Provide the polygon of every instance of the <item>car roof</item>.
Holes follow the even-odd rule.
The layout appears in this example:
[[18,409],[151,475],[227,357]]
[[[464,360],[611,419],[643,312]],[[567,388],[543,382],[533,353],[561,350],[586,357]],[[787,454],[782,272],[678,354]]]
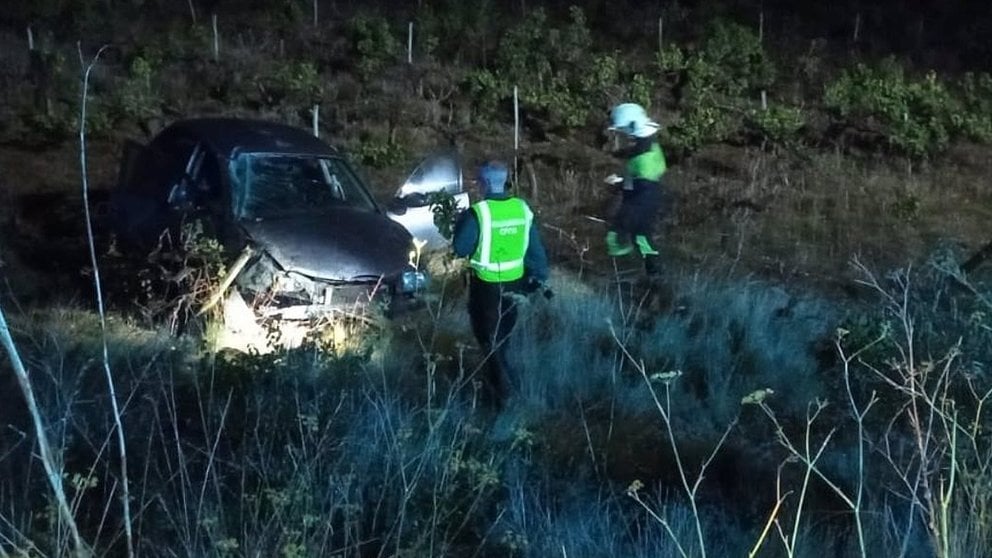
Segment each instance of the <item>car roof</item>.
[[162,136],[184,133],[204,142],[219,155],[230,158],[242,153],[310,154],[324,156],[339,156],[339,152],[311,134],[299,128],[280,123],[258,120],[235,118],[195,118],[175,122],[162,131]]

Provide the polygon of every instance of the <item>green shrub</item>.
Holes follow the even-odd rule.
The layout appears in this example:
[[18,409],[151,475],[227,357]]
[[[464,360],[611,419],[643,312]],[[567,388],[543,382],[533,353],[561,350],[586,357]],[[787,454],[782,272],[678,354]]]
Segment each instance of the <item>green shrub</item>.
[[665,144],[675,148],[693,151],[707,144],[719,143],[727,140],[733,136],[740,127],[740,118],[736,113],[716,105],[699,104],[691,107],[687,112],[683,112],[678,120],[670,126],[664,129],[663,136]]
[[647,109],[651,108],[656,83],[649,77],[640,73],[633,75],[630,85],[629,96],[630,100],[643,106]]
[[524,100],[548,112],[554,122],[569,127],[578,127],[586,122],[598,94],[602,92],[602,85],[613,85],[619,78],[618,64],[615,57],[610,55],[594,55],[592,40],[584,13],[580,8],[573,6],[569,12],[571,21],[563,27],[549,29],[545,14],[539,9],[500,45],[501,53],[506,49],[509,58],[503,61],[507,74],[514,77],[521,86],[521,95]]
[[433,216],[434,223],[442,237],[449,240],[453,237],[453,232],[455,223],[460,211],[457,201],[451,194],[442,191],[433,193],[429,197],[429,203]]
[[[316,66],[310,62],[293,61],[293,62],[266,67],[254,80],[255,88],[261,95],[261,104],[272,107],[283,105],[293,108],[309,107],[321,101],[324,91],[321,77]],[[224,80],[225,87],[231,80]]]
[[134,120],[142,120],[159,114],[162,101],[153,80],[156,66],[154,60],[141,56],[137,56],[130,61],[127,77],[116,87],[114,103],[118,115],[124,118]]
[[476,108],[482,115],[491,119],[496,113],[500,100],[507,95],[506,86],[492,71],[484,69],[477,69],[469,72],[464,81],[464,85],[470,94]]
[[[36,138],[43,143],[62,143],[78,136],[79,130],[79,100],[67,100],[53,103],[48,110],[32,110],[24,113],[23,119]],[[86,132],[88,137],[107,138],[111,136],[116,129],[117,120],[113,117],[114,109],[114,103],[108,103],[104,99],[91,94],[88,98],[87,109],[87,121]]]
[[952,115],[952,121],[961,131],[964,136],[974,141],[985,143],[992,143],[992,75],[985,73],[977,74],[967,73],[961,81],[959,85],[963,109],[959,114]]
[[547,119],[552,126],[575,128],[588,124],[592,116],[619,99],[635,97],[647,105],[651,103],[653,83],[647,76],[625,69],[628,65],[618,52],[596,52],[584,12],[574,5],[569,12],[569,20],[564,26],[555,26],[543,9],[534,9],[519,23],[507,30],[500,41],[493,68],[472,72],[466,80],[467,87],[485,117],[495,118],[499,100],[507,98],[515,86],[519,88],[521,102]]
[[671,145],[692,151],[706,144],[723,142],[737,134],[743,127],[747,114],[762,138],[773,137],[782,141],[801,127],[801,117],[794,110],[776,110],[768,114],[754,115],[748,107],[753,104],[758,92],[771,86],[774,82],[776,70],[756,34],[746,27],[738,24],[718,20],[709,27],[698,48],[687,50],[674,45],[661,49],[656,58],[657,67],[666,79],[675,81],[675,86],[681,93],[681,103],[685,110],[666,132]]
[[656,63],[662,73],[676,76],[685,90],[685,100],[696,102],[712,96],[724,96],[733,97],[751,94],[772,86],[777,70],[764,50],[756,34],[746,27],[735,23],[718,20],[709,27],[699,48],[689,51],[674,45],[664,48],[657,56]]
[[368,80],[389,65],[396,62],[401,50],[400,43],[393,34],[387,21],[383,17],[359,15],[349,21],[348,30],[357,59],[356,70],[362,79]]
[[493,0],[481,0],[473,2],[466,2],[462,0],[437,0],[425,3],[418,9],[415,21],[414,44],[414,60],[425,58],[430,60],[457,61],[466,61],[470,64],[478,64],[484,60],[487,41],[495,44],[497,37],[491,30],[495,8]]
[[706,85],[728,94],[745,94],[770,87],[774,81],[776,69],[765,52],[758,35],[743,25],[718,20],[709,29],[695,63],[690,68],[690,73],[694,67],[706,77],[706,81],[698,80],[698,86]]
[[825,105],[835,116],[852,127],[878,134],[891,146],[900,152],[913,157],[921,157],[945,150],[954,135],[962,132],[962,105],[932,71],[918,81],[908,78],[901,66],[890,59],[875,68],[860,64],[852,70],[845,70],[838,79],[828,85],[824,94]]
[[274,76],[276,87],[282,90],[289,102],[296,104],[311,105],[320,101],[323,93],[323,89],[320,76],[316,66],[309,62],[295,62],[290,64],[281,66],[276,72]]
[[45,142],[59,143],[67,140],[76,133],[78,121],[78,114],[74,107],[65,103],[56,103],[48,110],[32,110],[25,113],[23,119],[28,128],[40,139]]
[[775,104],[777,105],[769,105],[767,109],[752,109],[748,114],[747,123],[764,141],[777,146],[790,147],[795,145],[799,140],[799,133],[806,124],[806,118],[801,108]]
[[403,145],[388,138],[368,137],[361,141],[354,153],[361,165],[377,169],[385,168],[399,165],[408,158],[408,153]]
[[689,67],[689,59],[687,53],[679,46],[673,44],[665,46],[657,55],[656,64],[662,73],[676,74],[685,70]]

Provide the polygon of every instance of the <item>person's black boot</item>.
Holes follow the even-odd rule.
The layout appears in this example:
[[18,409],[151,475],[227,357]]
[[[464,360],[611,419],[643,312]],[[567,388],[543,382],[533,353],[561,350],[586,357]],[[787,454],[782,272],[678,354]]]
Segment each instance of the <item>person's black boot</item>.
[[644,255],[644,266],[646,275],[650,279],[656,278],[660,274],[661,268],[659,255]]

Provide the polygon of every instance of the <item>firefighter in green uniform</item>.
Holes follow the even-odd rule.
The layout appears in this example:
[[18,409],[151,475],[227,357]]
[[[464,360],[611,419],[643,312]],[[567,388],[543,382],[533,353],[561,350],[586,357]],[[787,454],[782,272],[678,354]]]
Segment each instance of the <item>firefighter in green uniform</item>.
[[514,388],[519,387],[519,378],[507,358],[510,349],[508,339],[516,321],[516,308],[511,295],[515,292],[532,292],[543,288],[545,296],[550,298],[551,292],[545,285],[548,275],[547,257],[531,210],[525,201],[509,194],[507,187],[508,169],[500,162],[486,162],[479,170],[478,179],[484,199],[472,205],[469,211],[463,212],[456,223],[452,243],[454,254],[459,257],[468,257],[471,270],[468,297],[468,311],[474,336],[487,355],[486,377],[484,382],[485,394],[491,403],[500,408]]
[[629,255],[636,249],[643,259],[647,276],[655,276],[659,271],[659,253],[652,243],[651,237],[664,202],[661,179],[667,169],[666,160],[656,136],[660,126],[648,117],[643,107],[633,103],[622,103],[611,109],[609,130],[620,133],[629,138],[629,145],[616,153],[626,161],[624,176],[612,175],[605,180],[609,183],[621,185],[622,199],[619,209],[612,220],[606,238],[607,254],[614,257]]

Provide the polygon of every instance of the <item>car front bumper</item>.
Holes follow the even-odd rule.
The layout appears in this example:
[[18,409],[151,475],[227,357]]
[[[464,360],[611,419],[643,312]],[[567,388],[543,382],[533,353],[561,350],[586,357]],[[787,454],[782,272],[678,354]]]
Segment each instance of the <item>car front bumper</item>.
[[[375,283],[326,284],[314,282],[306,286],[306,294],[299,291],[254,293],[235,286],[230,289],[223,300],[222,323],[217,339],[218,348],[229,348],[245,352],[267,353],[277,349],[287,349],[299,347],[308,341],[326,337],[329,332],[335,347],[341,347],[345,336],[353,341],[381,318],[392,319],[424,308],[424,303],[419,295],[427,285],[427,276],[419,271],[409,271]],[[300,286],[298,280],[293,285]]]

